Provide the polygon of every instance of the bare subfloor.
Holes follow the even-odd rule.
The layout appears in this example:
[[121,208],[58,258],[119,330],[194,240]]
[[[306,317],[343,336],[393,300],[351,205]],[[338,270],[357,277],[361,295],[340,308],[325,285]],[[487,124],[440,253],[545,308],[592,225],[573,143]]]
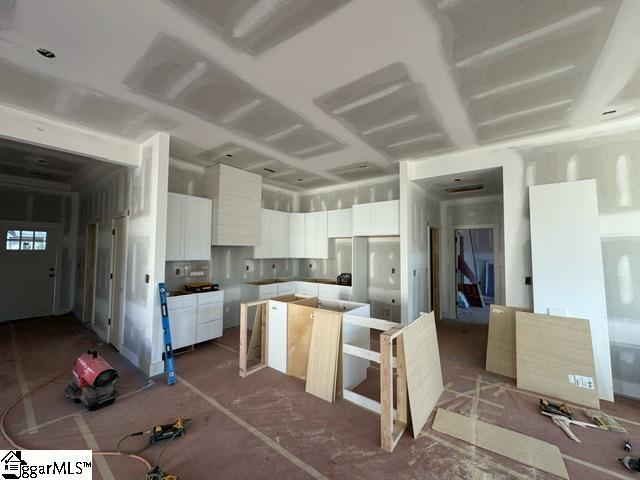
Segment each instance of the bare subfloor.
[[[180,383],[169,388],[159,376],[150,382],[106,344],[95,346],[121,374],[119,388],[121,396],[113,406],[89,413],[62,396],[74,358],[96,343],[95,336],[68,316],[0,324],[0,408],[7,406],[24,389],[32,389],[62,372],[62,376],[31,395],[31,405],[20,401],[8,416],[8,429],[19,444],[34,449],[83,449],[93,444],[104,450],[113,450],[119,437],[185,416],[193,419],[185,437],[172,441],[161,460],[162,467],[184,479],[293,479],[297,478],[412,479],[460,479],[555,478],[429,429],[431,419],[416,441],[408,431],[391,455],[379,449],[379,417],[343,400],[330,404],[305,393],[303,382],[267,368],[245,379],[238,377],[237,331],[226,331],[221,341],[200,345],[193,351],[176,357]],[[537,411],[537,396],[516,390],[513,381],[483,371],[486,326],[439,322],[438,333],[446,388],[440,406],[558,444],[572,479],[635,478],[617,463],[625,440],[640,446],[640,402],[617,398],[615,403],[603,402],[603,410],[618,417],[629,433],[623,434],[571,427],[584,443],[575,443]],[[112,458],[94,461],[94,479],[139,480],[144,474],[144,466],[127,458]],[[369,379],[360,391],[376,393],[377,371],[372,367]],[[164,445],[156,445],[141,453],[154,464]],[[131,449],[144,446],[144,437],[136,437],[124,446]],[[9,446],[0,436],[0,449]]]

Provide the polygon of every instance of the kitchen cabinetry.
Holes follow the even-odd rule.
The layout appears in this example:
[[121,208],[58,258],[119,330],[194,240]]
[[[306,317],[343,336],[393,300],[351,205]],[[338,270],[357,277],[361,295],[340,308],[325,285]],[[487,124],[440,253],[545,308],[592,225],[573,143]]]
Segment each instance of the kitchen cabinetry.
[[169,193],[167,211],[167,236],[166,261],[183,260],[210,260],[211,248],[209,238],[211,234],[211,215],[212,203],[210,199],[179,194]]
[[353,236],[395,236],[399,235],[399,200],[353,205]]
[[351,208],[347,209],[335,210],[328,211],[328,238],[343,238],[352,236],[353,228],[352,222],[353,218],[353,213]]
[[224,295],[223,291],[201,293],[177,296],[168,298],[168,307],[170,322],[173,348],[177,349],[222,336],[223,326],[223,305]]
[[305,223],[304,237],[305,239],[304,258],[328,258],[328,246],[327,223],[327,211],[305,213]]
[[288,242],[289,242],[289,213],[265,209],[261,210],[261,220],[260,239],[259,243],[254,249],[254,258],[287,258],[289,254]]
[[305,213],[289,213],[289,220],[288,243],[288,258],[303,258],[305,253]]

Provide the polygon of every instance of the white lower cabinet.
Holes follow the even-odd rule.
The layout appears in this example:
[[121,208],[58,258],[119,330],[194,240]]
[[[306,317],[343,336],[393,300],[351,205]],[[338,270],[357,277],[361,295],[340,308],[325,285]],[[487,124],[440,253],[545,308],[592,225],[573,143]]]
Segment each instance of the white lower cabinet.
[[296,293],[296,282],[283,282],[285,283],[280,283],[276,284],[277,288],[277,295],[278,297],[286,295],[292,295]]
[[277,284],[271,284],[267,285],[260,285],[258,291],[259,295],[258,298],[261,300],[268,299],[274,297],[278,295]]
[[223,307],[224,295],[223,291],[186,295],[168,298],[168,309],[170,321],[173,348],[177,349],[222,336],[223,324]]
[[268,343],[268,366],[284,373],[287,373],[287,330],[288,326],[287,319],[287,303],[272,300],[268,302],[269,314]]
[[317,297],[318,295],[318,284],[310,282],[298,281],[296,288],[296,293],[300,295],[306,296]]

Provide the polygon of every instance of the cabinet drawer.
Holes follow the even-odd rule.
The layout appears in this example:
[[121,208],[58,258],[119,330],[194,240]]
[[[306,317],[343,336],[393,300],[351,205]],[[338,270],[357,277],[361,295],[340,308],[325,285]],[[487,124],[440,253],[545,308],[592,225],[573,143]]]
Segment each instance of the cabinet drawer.
[[198,305],[202,305],[220,302],[223,302],[224,298],[224,291],[215,291],[213,292],[208,292],[197,294],[198,301]]
[[200,324],[218,320],[222,320],[223,316],[223,302],[218,302],[216,303],[205,304],[198,305],[197,312],[197,323]]
[[196,343],[205,341],[220,337],[222,336],[223,328],[223,324],[222,320],[216,320],[216,321],[200,324],[197,325],[196,334]]
[[277,284],[271,284],[269,285],[263,285],[259,286],[259,299],[266,299],[277,296],[278,295],[277,288]]
[[197,295],[193,294],[188,294],[190,295],[185,295],[170,297],[167,298],[168,309],[170,312],[176,309],[183,308],[191,307],[195,307],[197,303]]

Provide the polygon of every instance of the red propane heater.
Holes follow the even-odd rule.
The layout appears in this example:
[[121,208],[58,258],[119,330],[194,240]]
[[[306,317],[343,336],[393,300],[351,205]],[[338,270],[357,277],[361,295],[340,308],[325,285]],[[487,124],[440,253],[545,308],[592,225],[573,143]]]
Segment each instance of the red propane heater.
[[115,385],[118,375],[117,371],[95,351],[88,350],[87,353],[82,355],[76,359],[73,365],[71,381],[65,390],[65,396],[72,399],[75,403],[82,403],[88,410],[95,410],[103,406],[112,404],[115,400],[117,396]]

